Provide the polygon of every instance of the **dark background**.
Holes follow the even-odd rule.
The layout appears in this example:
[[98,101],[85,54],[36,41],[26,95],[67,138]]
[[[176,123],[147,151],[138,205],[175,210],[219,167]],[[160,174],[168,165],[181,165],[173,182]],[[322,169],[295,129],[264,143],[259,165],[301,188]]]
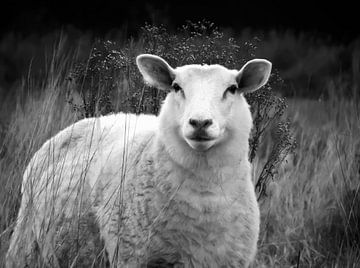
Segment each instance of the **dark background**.
[[[41,77],[46,70],[47,61],[59,43],[68,46],[61,51],[76,49],[83,55],[77,59],[86,59],[95,40],[110,40],[121,43],[131,37],[137,37],[145,23],[165,26],[168,31],[177,33],[177,29],[189,20],[195,22],[205,20],[212,22],[229,36],[236,37],[240,44],[255,37],[259,40],[255,56],[269,59],[287,84],[281,93],[290,96],[321,98],[328,93],[329,82],[336,80],[340,83],[360,85],[359,71],[360,61],[360,34],[358,18],[358,9],[354,3],[330,1],[324,3],[317,1],[235,1],[221,0],[213,1],[163,0],[154,1],[130,0],[106,1],[20,1],[6,0],[0,2],[0,104],[10,98],[14,99],[17,93],[16,89],[20,87],[26,77]],[[63,39],[67,42],[58,42]]]
[[152,23],[163,23],[170,27],[176,28],[186,20],[193,20],[207,19],[222,27],[230,28],[237,32],[249,27],[255,30],[259,29],[263,30],[276,29],[280,30],[289,29],[314,33],[335,42],[349,43],[359,35],[358,7],[356,8],[355,1],[351,4],[341,1],[330,1],[322,3],[317,1],[249,1],[191,1],[183,0],[153,1],[129,0],[107,1],[33,1],[12,1],[7,0],[1,1],[0,30],[2,35],[8,32],[15,32],[25,34],[34,33],[45,33],[65,26],[70,25],[82,30],[90,30],[100,36],[110,30],[126,26],[128,34],[135,35],[138,29],[146,21]]

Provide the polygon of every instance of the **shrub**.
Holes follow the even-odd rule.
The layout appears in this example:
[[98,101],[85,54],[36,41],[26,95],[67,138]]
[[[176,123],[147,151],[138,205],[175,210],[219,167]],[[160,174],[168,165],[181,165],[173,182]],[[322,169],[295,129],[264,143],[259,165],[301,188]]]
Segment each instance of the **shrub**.
[[[164,58],[173,66],[198,63],[203,64],[220,64],[233,69],[239,68],[247,61],[255,57],[257,44],[260,40],[255,37],[252,41],[241,44],[218,29],[213,23],[206,21],[201,21],[196,23],[188,22],[180,28],[177,34],[172,34],[163,27],[146,24],[141,30],[139,44],[136,48],[132,39],[120,47],[114,42],[108,41],[96,43],[87,62],[77,64],[70,76],[75,83],[75,88],[81,95],[83,100],[81,105],[72,104],[75,110],[79,112],[79,117],[88,117],[118,111],[141,113],[150,113],[157,114],[161,103],[167,93],[144,85],[135,64],[135,55],[142,53],[154,54]],[[294,149],[295,143],[290,131],[290,124],[280,120],[286,108],[285,100],[274,94],[273,87],[278,88],[284,83],[276,71],[272,75],[269,84],[261,90],[245,96],[252,107],[254,118],[254,126],[252,136],[250,140],[250,162],[254,160],[264,133],[275,125],[279,138],[276,142],[256,184],[256,188],[260,197],[265,195],[267,182],[276,175],[276,171],[287,155]]]

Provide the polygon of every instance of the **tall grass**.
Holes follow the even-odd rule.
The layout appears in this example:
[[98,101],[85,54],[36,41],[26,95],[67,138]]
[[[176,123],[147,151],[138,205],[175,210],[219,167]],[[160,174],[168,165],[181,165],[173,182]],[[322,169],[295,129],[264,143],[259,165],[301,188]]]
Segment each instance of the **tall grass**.
[[[7,248],[11,231],[14,225],[21,198],[20,191],[23,173],[28,163],[33,155],[47,139],[54,135],[60,130],[74,122],[76,118],[70,106],[66,105],[65,98],[67,83],[63,75],[65,70],[70,68],[71,58],[62,57],[58,54],[54,53],[46,76],[40,81],[34,81],[30,78],[24,80],[19,91],[17,103],[15,110],[11,116],[10,122],[3,138],[0,142],[0,149],[3,153],[0,159],[0,182],[2,186],[0,196],[0,266],[4,266],[4,255]],[[61,46],[54,51],[61,54]]]
[[[294,154],[287,158],[287,163],[272,171],[265,197],[260,200],[262,220],[258,254],[254,267],[354,267],[360,266],[360,212],[359,202],[360,174],[360,117],[359,102],[355,99],[344,98],[343,92],[349,92],[347,84],[336,82],[328,84],[328,99],[321,102],[304,99],[294,99],[289,101],[289,108],[284,117],[289,118],[293,126],[292,132],[297,138],[298,145]],[[55,49],[45,75],[41,80],[33,81],[30,76],[23,82],[15,110],[0,145],[0,222],[0,266],[4,266],[4,258],[20,202],[20,187],[24,170],[33,155],[47,139],[80,118],[105,113],[106,102],[91,102],[100,99],[111,100],[111,110],[116,111],[122,110],[136,112],[157,112],[156,108],[163,97],[151,88],[144,87],[131,59],[141,52],[155,53],[168,58],[173,65],[181,64],[174,55],[180,57],[185,64],[196,60],[196,49],[203,49],[203,58],[232,67],[240,67],[237,57],[245,53],[237,50],[235,41],[226,39],[228,47],[222,48],[223,36],[212,36],[216,40],[221,40],[217,47],[211,47],[211,39],[184,36],[175,40],[163,30],[149,28],[141,40],[128,42],[124,50],[127,56],[115,52],[112,58],[106,58],[109,65],[120,64],[116,70],[120,73],[106,72],[107,77],[90,77],[88,71],[97,68],[88,61],[81,65],[76,65],[74,57],[60,46]],[[253,156],[254,174],[257,179],[272,153],[270,144],[276,144],[279,136],[277,132],[270,133],[259,142],[259,152]],[[182,40],[184,44],[175,49],[170,45]],[[187,46],[187,38],[193,38],[192,47]],[[100,95],[106,89],[113,88],[112,92]],[[113,51],[112,43],[109,43],[106,51]],[[75,66],[81,69],[74,77]],[[89,89],[96,95],[86,95]],[[106,54],[94,53],[98,58]],[[85,67],[86,73],[82,72],[81,67]],[[233,45],[232,51],[225,51]],[[231,54],[233,58],[223,58]],[[65,235],[64,240],[72,238]],[[69,74],[73,80],[69,81]],[[67,263],[73,263],[70,259]]]
[[[328,88],[330,97],[327,101],[323,102],[303,99],[296,99],[289,101],[289,109],[288,114],[294,122],[298,146],[293,158],[289,158],[289,163],[280,170],[276,180],[271,183],[269,196],[262,204],[262,233],[259,244],[259,251],[257,264],[274,267],[358,267],[360,263],[360,212],[359,208],[360,194],[360,146],[360,116],[359,104],[353,100],[343,98],[341,84],[334,88]],[[334,90],[339,93],[334,95]]]

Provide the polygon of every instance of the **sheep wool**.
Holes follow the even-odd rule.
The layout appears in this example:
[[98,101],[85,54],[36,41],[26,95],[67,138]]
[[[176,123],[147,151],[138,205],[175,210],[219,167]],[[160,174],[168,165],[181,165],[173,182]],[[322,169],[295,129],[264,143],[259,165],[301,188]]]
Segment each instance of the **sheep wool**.
[[[251,166],[248,160],[248,141],[252,125],[251,113],[243,94],[261,88],[267,81],[271,71],[271,63],[261,59],[251,60],[239,70],[230,70],[220,65],[187,65],[173,69],[164,59],[154,55],[142,54],[136,58],[139,70],[148,84],[168,93],[158,116],[119,113],[97,118],[84,119],[66,128],[45,143],[31,160],[24,174],[22,186],[22,201],[7,256],[7,267],[21,267],[41,262],[54,267],[91,265],[99,254],[103,253],[111,267],[248,267],[255,257],[259,232],[260,216],[251,175]],[[73,253],[75,246],[71,241],[77,241],[78,253]],[[37,252],[41,258],[33,259]]]

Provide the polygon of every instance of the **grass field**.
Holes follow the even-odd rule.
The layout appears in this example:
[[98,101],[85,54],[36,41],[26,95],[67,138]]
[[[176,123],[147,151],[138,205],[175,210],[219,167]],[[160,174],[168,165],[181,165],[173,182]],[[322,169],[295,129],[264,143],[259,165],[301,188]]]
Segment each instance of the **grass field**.
[[[292,122],[292,131],[297,141],[295,152],[287,157],[285,162],[278,168],[273,181],[268,182],[268,195],[260,201],[261,209],[261,232],[258,244],[258,254],[253,267],[360,267],[360,259],[360,111],[359,102],[355,94],[350,98],[346,98],[344,92],[349,92],[349,88],[356,85],[336,82],[327,84],[327,98],[319,100],[293,98],[287,100],[288,106],[284,116]],[[46,140],[62,129],[79,119],[79,110],[74,109],[74,101],[69,101],[69,95],[76,99],[79,95],[67,79],[70,70],[75,62],[71,55],[59,55],[56,50],[44,76],[39,79],[25,79],[18,92],[15,109],[6,119],[8,125],[0,131],[0,267],[4,266],[4,258],[18,209],[20,198],[20,188],[23,171],[32,156]],[[261,144],[258,155],[254,161],[254,177],[257,178],[266,160],[270,157],[269,144],[276,142],[277,136],[270,129]],[[113,106],[122,107],[121,92],[132,84],[124,82],[115,86],[117,98],[113,97]],[[143,43],[131,43],[131,56],[144,50]]]
[[279,172],[276,180],[270,183],[270,193],[268,197],[262,204],[262,237],[259,243],[258,265],[265,264],[264,266],[279,267],[356,267],[360,264],[359,245],[359,225],[360,221],[359,198],[359,189],[360,185],[359,176],[360,159],[359,150],[359,116],[357,103],[339,99],[334,99],[324,102],[308,100],[289,100],[289,115],[293,122],[295,134],[297,138],[298,146],[294,154]]

